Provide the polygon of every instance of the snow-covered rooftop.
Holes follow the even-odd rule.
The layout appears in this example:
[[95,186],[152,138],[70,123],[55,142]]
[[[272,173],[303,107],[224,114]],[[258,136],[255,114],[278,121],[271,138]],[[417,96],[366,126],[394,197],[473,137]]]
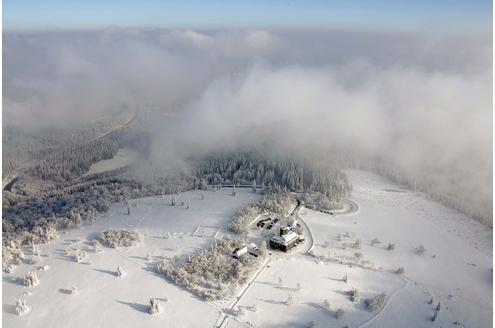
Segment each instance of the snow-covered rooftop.
[[299,238],[299,235],[292,231],[291,231],[286,234],[282,236],[278,235],[273,236],[271,239],[275,242],[286,245],[287,244],[296,239]]

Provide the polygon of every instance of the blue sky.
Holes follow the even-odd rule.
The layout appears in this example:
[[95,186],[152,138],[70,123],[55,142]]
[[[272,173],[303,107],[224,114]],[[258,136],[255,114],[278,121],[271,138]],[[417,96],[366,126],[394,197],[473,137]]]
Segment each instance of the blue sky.
[[309,0],[217,0],[207,1],[145,0],[141,1],[121,0],[3,0],[3,25],[6,30],[45,29],[76,29],[99,28],[112,25],[146,27],[199,28],[335,28],[417,29],[429,29],[469,31],[492,31],[492,0],[370,0],[366,1],[346,0],[313,1]]

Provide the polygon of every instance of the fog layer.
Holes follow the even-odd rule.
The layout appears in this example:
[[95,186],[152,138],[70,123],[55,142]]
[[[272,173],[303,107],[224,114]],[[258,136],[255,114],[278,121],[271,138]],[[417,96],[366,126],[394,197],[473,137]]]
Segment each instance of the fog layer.
[[378,33],[354,31],[249,31],[133,30],[114,28],[96,32],[50,32],[34,34],[6,34],[4,40],[4,124],[32,128],[94,120],[124,108],[141,111],[151,105],[168,114],[155,117],[149,127],[152,138],[152,160],[164,166],[180,163],[182,159],[215,151],[253,149],[297,156],[309,161],[335,157],[353,159],[342,164],[386,168],[386,173],[401,178],[403,182],[416,184],[432,194],[445,198],[469,214],[491,223],[492,193],[492,73],[491,35],[468,35],[462,36]]

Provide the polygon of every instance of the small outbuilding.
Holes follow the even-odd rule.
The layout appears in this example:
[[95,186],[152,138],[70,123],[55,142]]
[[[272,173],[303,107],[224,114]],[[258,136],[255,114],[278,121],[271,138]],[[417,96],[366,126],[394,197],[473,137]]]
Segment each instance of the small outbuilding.
[[252,243],[249,243],[251,244],[241,246],[233,250],[232,256],[237,259],[246,254],[252,255],[253,256],[258,257],[261,253],[256,244]]
[[239,247],[234,250],[232,256],[237,259],[239,259],[242,255],[247,254],[248,250],[247,244],[243,246]]

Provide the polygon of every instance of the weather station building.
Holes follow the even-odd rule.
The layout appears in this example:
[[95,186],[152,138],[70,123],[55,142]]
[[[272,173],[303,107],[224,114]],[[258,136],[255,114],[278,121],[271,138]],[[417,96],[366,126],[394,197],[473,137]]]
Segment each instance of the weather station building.
[[278,249],[285,252],[289,251],[297,245],[302,239],[300,235],[294,232],[290,226],[282,227],[281,226],[279,235],[274,235],[270,240],[270,247],[273,249]]

